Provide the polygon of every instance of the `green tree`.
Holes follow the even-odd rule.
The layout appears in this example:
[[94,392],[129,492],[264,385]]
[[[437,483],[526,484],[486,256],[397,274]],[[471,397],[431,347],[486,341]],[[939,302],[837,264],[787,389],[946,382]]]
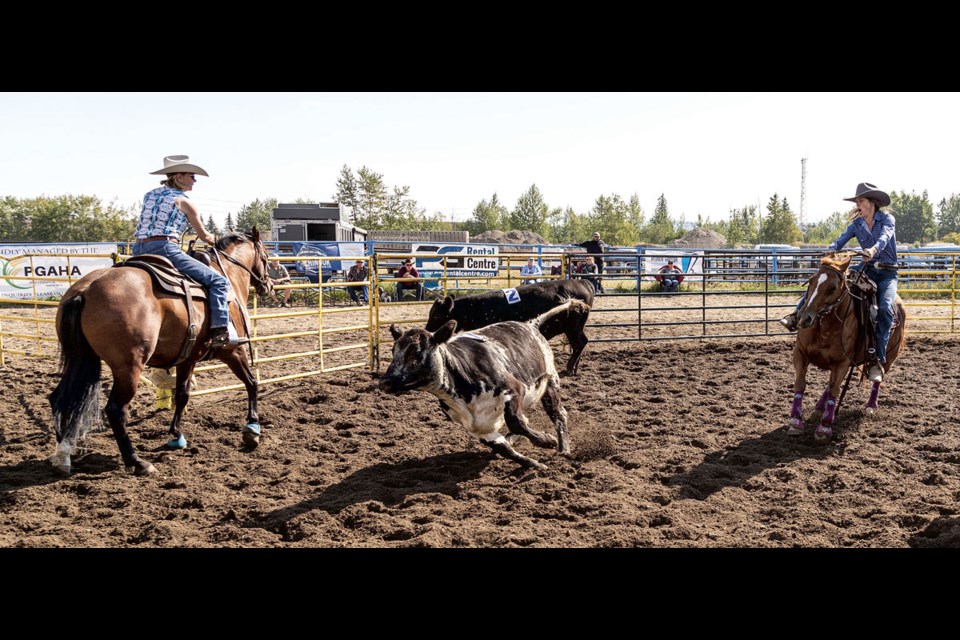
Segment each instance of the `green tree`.
[[767,209],[767,216],[762,225],[762,243],[769,244],[790,244],[799,243],[803,236],[797,224],[796,218],[789,208],[786,198],[780,201],[776,193],[768,200]]
[[212,216],[212,214],[208,214],[207,219],[204,224],[205,228],[211,233],[217,235],[221,234],[220,230]]
[[804,239],[805,243],[825,245],[832,243],[845,230],[849,223],[847,213],[843,211],[839,211],[833,213],[820,223],[811,224],[808,229]]
[[938,211],[937,218],[939,225],[939,233],[942,235],[960,232],[960,198],[956,194],[952,194],[947,198],[942,199],[938,206]]
[[668,205],[664,195],[662,193],[657,202],[653,215],[648,223],[643,229],[640,235],[646,242],[657,244],[665,244],[679,237],[675,226],[669,215]]
[[359,195],[360,190],[358,182],[351,169],[345,164],[341,169],[340,175],[337,181],[337,190],[334,197],[337,202],[354,208],[358,206],[360,198]]
[[124,209],[113,203],[105,206],[96,196],[72,195],[50,197],[44,196],[28,199],[4,198],[0,203],[0,240],[10,242],[76,242],[121,241],[131,239],[137,222],[135,207]]
[[352,222],[360,227],[368,230],[389,229],[422,229],[426,226],[442,225],[447,229],[451,225],[442,219],[442,213],[427,217],[425,211],[410,195],[410,186],[393,187],[392,191],[388,189],[382,175],[365,166],[360,168],[355,177],[349,167],[344,166],[337,182],[337,201],[353,208]]
[[551,242],[559,244],[574,244],[582,241],[590,232],[589,219],[576,213],[569,205],[566,209],[557,208],[551,211],[548,221],[548,238]]
[[547,218],[549,209],[536,185],[534,184],[518,199],[516,207],[511,214],[511,227],[516,230],[522,230],[531,231],[543,235],[547,232]]
[[937,237],[936,222],[933,212],[933,207],[928,198],[927,190],[918,195],[913,192],[909,194],[903,191],[890,193],[891,203],[890,207],[896,217],[896,233],[898,242],[913,243],[930,241]]
[[616,193],[608,197],[602,196],[598,197],[590,214],[590,222],[593,231],[599,231],[606,244],[625,246],[633,246],[639,239],[639,230],[630,223],[630,207]]
[[473,236],[491,230],[510,231],[510,212],[499,200],[496,191],[489,201],[483,200],[477,204],[472,213],[471,218],[467,222],[467,229]]
[[233,220],[232,212],[228,212],[225,222],[223,230],[224,233],[229,233],[235,231],[236,227]]
[[943,242],[960,245],[960,232],[955,231],[944,235],[941,239]]
[[747,205],[739,209],[731,209],[725,235],[728,248],[734,248],[745,246],[752,246],[760,243],[760,218],[757,205]]
[[634,230],[636,240],[639,241],[640,234],[644,223],[644,213],[640,204],[638,195],[635,192],[630,198],[627,204],[628,212],[627,218],[630,225]]
[[237,228],[245,232],[250,230],[255,226],[262,232],[271,230],[272,211],[277,207],[277,198],[267,198],[263,200],[257,199],[241,207],[238,213],[236,221]]

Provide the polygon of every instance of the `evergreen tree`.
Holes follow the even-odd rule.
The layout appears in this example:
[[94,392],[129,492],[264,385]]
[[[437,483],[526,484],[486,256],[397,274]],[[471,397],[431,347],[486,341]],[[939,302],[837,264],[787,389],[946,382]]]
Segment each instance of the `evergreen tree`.
[[228,212],[225,223],[223,231],[225,233],[229,233],[235,231],[235,226],[231,212]]
[[212,214],[208,214],[207,219],[204,225],[207,231],[215,235],[220,235],[221,232],[215,221],[212,216]]
[[642,231],[641,236],[647,242],[657,244],[665,244],[673,240],[678,237],[676,229],[669,215],[669,210],[664,194],[661,194],[657,202],[654,213],[650,221]]
[[640,205],[638,194],[634,193],[630,198],[627,205],[628,211],[628,222],[632,228],[633,227],[636,239],[639,240],[640,235],[644,222],[644,213]]
[[762,225],[762,243],[769,244],[791,244],[798,243],[803,239],[794,214],[789,210],[789,206],[785,198],[780,202],[776,193],[768,200],[767,211],[767,216]]

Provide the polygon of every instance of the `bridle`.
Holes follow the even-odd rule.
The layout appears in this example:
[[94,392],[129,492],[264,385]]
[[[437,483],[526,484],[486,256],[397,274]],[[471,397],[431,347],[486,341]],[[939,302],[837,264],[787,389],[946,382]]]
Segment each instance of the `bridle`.
[[[211,246],[211,250],[221,269],[221,271],[225,273],[222,263],[220,263],[220,256],[232,263],[238,266],[249,274],[256,290],[259,295],[264,295],[268,292],[269,280],[266,276],[260,277],[248,267],[232,256],[224,252],[217,250],[216,246]],[[266,271],[266,255],[261,249],[260,243],[254,241],[250,234],[244,234],[254,245],[256,256],[260,262],[265,274]]]

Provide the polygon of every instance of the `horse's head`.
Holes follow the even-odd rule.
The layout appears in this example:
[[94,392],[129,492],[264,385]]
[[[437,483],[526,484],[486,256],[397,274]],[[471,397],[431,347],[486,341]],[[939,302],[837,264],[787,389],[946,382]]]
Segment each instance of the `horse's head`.
[[798,315],[798,326],[803,329],[810,328],[817,318],[829,312],[841,301],[843,295],[847,292],[846,281],[846,272],[853,254],[849,252],[841,252],[828,255],[821,259],[819,271],[808,280],[805,304]]
[[[217,240],[216,246],[229,261],[237,265],[249,273],[251,282],[259,295],[268,295],[273,289],[272,280],[267,276],[267,268],[268,254],[260,236],[259,231],[255,225],[250,232],[242,233],[233,233],[223,236]],[[251,247],[245,251],[241,247]]]

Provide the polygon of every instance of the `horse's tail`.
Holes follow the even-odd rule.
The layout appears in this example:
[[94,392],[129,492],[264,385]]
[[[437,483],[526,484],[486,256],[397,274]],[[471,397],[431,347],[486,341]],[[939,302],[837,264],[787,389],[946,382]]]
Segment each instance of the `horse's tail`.
[[65,441],[72,447],[80,437],[100,425],[100,414],[99,410],[101,361],[82,332],[80,320],[84,304],[84,295],[78,295],[62,304],[58,330],[61,342],[60,363],[61,379],[49,398],[58,442]]

